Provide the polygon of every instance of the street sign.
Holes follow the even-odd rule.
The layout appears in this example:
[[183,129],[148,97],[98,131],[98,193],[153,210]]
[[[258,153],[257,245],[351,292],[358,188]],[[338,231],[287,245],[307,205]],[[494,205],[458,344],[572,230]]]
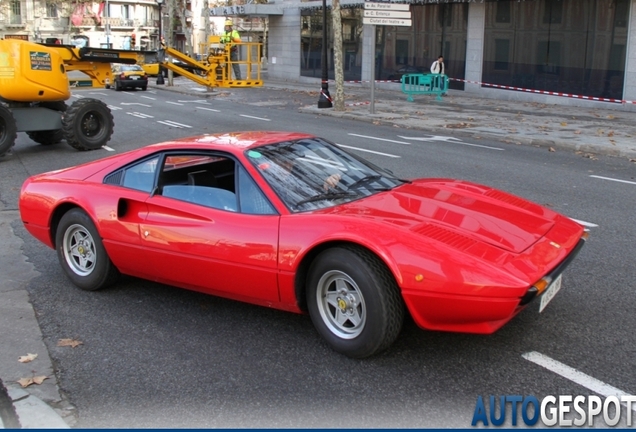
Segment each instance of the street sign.
[[410,4],[396,3],[386,3],[368,2],[364,2],[364,10],[384,10],[405,11],[409,11]]
[[382,18],[402,18],[411,19],[411,13],[403,11],[396,11],[374,10],[364,10],[363,17]]
[[379,18],[375,18],[363,17],[363,24],[381,25],[402,26],[411,26],[413,22],[409,19],[403,19]]

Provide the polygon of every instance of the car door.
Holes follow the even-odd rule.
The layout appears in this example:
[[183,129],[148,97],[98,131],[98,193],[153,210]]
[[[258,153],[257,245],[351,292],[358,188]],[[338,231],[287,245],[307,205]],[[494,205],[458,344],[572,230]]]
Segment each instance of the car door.
[[155,155],[114,172],[104,178],[104,185],[111,185],[104,190],[104,197],[96,210],[96,214],[100,215],[100,229],[104,244],[109,256],[115,265],[122,273],[143,278],[153,278],[148,258],[142,251],[140,224],[147,216],[147,206],[146,201],[154,187],[158,164],[160,157]]
[[[277,259],[279,216],[274,211],[257,214],[241,211],[239,196],[241,190],[236,162],[229,157],[215,155],[214,163],[208,163],[202,155],[179,154],[170,156],[186,168],[180,169],[164,170],[160,182],[160,192],[152,196],[146,201],[148,213],[141,226],[141,241],[152,262],[157,281],[241,300],[261,302],[279,302],[277,279]],[[199,180],[202,172],[208,172],[215,180]],[[194,157],[198,157],[207,163],[193,166]]]

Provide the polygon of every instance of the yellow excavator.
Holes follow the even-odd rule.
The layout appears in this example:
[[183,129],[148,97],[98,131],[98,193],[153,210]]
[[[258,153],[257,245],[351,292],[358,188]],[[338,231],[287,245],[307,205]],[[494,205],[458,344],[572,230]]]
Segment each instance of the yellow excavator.
[[165,47],[158,51],[138,51],[42,44],[15,39],[0,40],[0,157],[4,156],[14,145],[18,132],[25,132],[34,141],[45,146],[65,141],[78,150],[94,150],[102,147],[109,141],[114,129],[113,116],[105,103],[97,99],[82,97],[67,106],[66,102],[71,96],[67,71],[80,71],[90,77],[94,87],[109,87],[113,81],[110,63],[139,64],[158,64],[200,84],[209,87],[251,87],[263,85],[260,75],[260,43],[245,43],[246,60],[240,61],[247,70],[246,79],[232,81],[230,73],[230,48],[226,47],[210,50],[204,61],[199,61],[171,48]]

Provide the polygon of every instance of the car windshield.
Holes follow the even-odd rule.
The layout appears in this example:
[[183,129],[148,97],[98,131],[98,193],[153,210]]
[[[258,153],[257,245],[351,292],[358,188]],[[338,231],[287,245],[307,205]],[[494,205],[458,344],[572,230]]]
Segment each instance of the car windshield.
[[335,145],[320,138],[309,138],[295,141],[267,145],[246,151],[247,157],[290,210],[294,212],[300,212],[326,208],[365,197],[393,188],[405,182],[388,172],[344,151]]

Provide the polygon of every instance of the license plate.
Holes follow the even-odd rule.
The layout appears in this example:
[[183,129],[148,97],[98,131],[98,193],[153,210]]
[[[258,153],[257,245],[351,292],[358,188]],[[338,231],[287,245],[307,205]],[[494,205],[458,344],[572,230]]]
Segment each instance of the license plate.
[[140,78],[137,76],[131,76],[130,78],[134,80],[136,80]]
[[559,275],[558,278],[551,283],[540,298],[540,303],[539,314],[543,311],[547,305],[556,295],[561,288],[562,282],[562,275]]

